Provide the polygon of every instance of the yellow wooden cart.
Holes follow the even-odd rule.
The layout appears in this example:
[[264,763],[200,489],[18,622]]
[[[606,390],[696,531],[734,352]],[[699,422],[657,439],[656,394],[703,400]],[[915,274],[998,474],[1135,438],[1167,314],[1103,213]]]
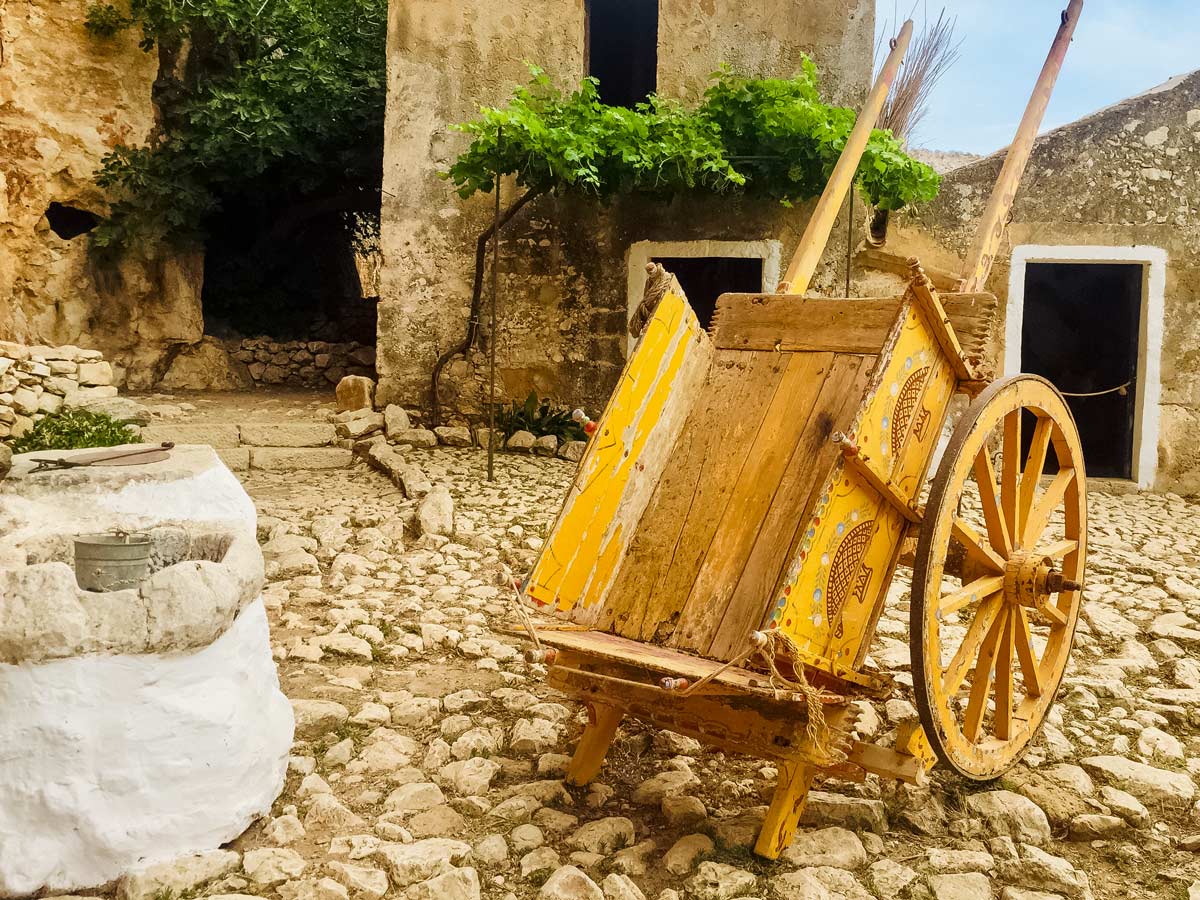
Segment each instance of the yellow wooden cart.
[[[910,24],[901,32],[805,234],[780,294],[724,294],[706,334],[673,277],[652,272],[640,337],[580,465],[574,484],[523,593],[568,623],[535,630],[549,683],[585,701],[590,716],[567,777],[578,785],[595,778],[622,716],[630,715],[725,749],[775,760],[781,774],[755,852],[774,859],[792,838],[810,785],[821,775],[860,779],[868,771],[916,783],[937,760],[969,779],[993,779],[1016,761],[1038,729],[1057,691],[1073,640],[1086,555],[1085,475],[1077,431],[1065,401],[1046,380],[1026,374],[988,384],[976,369],[989,337],[996,300],[980,290],[1081,4],[1073,0],[996,188],[960,289],[940,295],[914,260],[901,297],[825,299],[803,295],[909,38]],[[902,729],[892,749],[853,740],[857,697],[885,698],[893,681],[865,663],[894,571],[915,534],[910,623],[913,681],[920,724]],[[923,488],[956,392],[972,397],[945,447],[923,503]]]

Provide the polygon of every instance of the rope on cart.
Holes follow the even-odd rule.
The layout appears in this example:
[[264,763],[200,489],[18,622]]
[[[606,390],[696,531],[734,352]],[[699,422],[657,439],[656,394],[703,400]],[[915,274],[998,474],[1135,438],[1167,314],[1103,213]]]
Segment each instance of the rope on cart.
[[[799,647],[791,636],[777,628],[766,632],[754,632],[751,638],[767,664],[771,677],[772,687],[778,690],[780,684],[798,690],[805,698],[808,711],[806,734],[814,746],[830,758],[841,759],[845,756],[834,747],[824,713],[821,691],[810,683],[805,676]],[[786,677],[778,668],[776,660],[780,648],[794,660],[792,667],[795,678]]]
[[[679,693],[680,696],[687,696],[698,691],[729,669],[738,667],[758,654],[762,657],[768,668],[771,686],[777,695],[783,689],[793,690],[804,695],[807,708],[806,734],[813,746],[833,760],[845,757],[833,747],[824,713],[821,691],[809,682],[804,673],[803,664],[799,662],[800,648],[790,636],[776,629],[766,632],[756,631],[751,634],[751,646]],[[793,665],[794,677],[788,677],[781,672],[776,661],[781,649],[782,644],[782,650],[796,661]]]

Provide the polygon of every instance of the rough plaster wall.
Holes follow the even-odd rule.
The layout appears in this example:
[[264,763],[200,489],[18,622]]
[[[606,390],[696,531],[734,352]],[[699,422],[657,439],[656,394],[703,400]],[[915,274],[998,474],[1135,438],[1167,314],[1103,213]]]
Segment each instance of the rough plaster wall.
[[152,367],[171,343],[198,340],[202,329],[199,301],[200,257],[127,258],[112,272],[98,273],[89,265],[86,235],[64,241],[50,230],[43,214],[51,200],[101,213],[105,196],[90,180],[104,154],[118,143],[142,144],[154,126],[150,87],[157,73],[157,56],[140,51],[134,30],[109,40],[94,40],[83,28],[84,4],[78,0],[0,0],[0,339],[56,345],[73,344],[101,349],[123,369],[132,365],[134,384],[145,367]]
[[[384,259],[379,310],[378,368],[382,378],[381,403],[393,399],[424,405],[428,395],[428,377],[438,353],[462,337],[469,306],[475,239],[492,213],[490,196],[462,203],[438,175],[470,141],[449,127],[473,117],[482,105],[500,102],[529,77],[523,59],[535,60],[562,83],[576,83],[583,73],[583,0],[548,0],[502,3],[479,0],[396,0],[389,6],[388,81],[381,246]],[[503,191],[510,200],[516,196],[511,184]]]
[[[549,3],[393,1],[389,31],[389,81],[381,243],[384,256],[378,350],[381,401],[426,406],[433,360],[463,335],[469,304],[475,238],[491,217],[491,196],[463,203],[437,175],[468,142],[447,126],[473,117],[481,105],[500,103],[528,76],[522,60],[538,61],[561,85],[573,85],[584,74],[584,9],[582,0],[553,0]],[[505,228],[497,348],[499,381],[506,396],[522,397],[530,391],[598,411],[610,392],[624,360],[627,250],[636,241],[781,239],[787,260],[807,218],[808,208],[788,211],[777,205],[708,197],[681,198],[666,204],[628,197],[609,206],[550,197],[535,201]],[[720,62],[727,61],[757,74],[791,75],[803,50],[813,54],[839,102],[858,102],[869,78],[873,6],[868,0],[792,4],[777,0],[748,4],[709,0],[698,7],[680,0],[663,0],[660,15],[660,91],[672,95],[697,93]],[[485,347],[446,368],[440,395],[453,412],[471,414],[484,408]],[[838,252],[833,252],[816,283],[831,288],[839,281]],[[513,184],[504,185],[505,202],[516,196]],[[840,227],[830,245],[841,249]]]
[[[1011,248],[1018,245],[1145,245],[1164,248],[1168,255],[1162,360],[1162,391],[1157,488],[1200,493],[1200,351],[1200,325],[1195,312],[1200,293],[1200,74],[1195,72],[1044,135],[1038,141],[1014,205],[1012,222],[987,286],[1006,308]],[[889,241],[889,251],[919,255],[926,263],[958,271],[1003,160],[1002,152],[947,174],[939,198],[914,220],[902,225]]]
[[806,53],[818,63],[825,95],[836,103],[856,106],[865,94],[874,42],[874,0],[660,0],[658,86],[663,95],[692,99],[700,97],[709,81],[709,76],[724,62],[737,71],[760,76],[788,76],[799,70],[802,56]]

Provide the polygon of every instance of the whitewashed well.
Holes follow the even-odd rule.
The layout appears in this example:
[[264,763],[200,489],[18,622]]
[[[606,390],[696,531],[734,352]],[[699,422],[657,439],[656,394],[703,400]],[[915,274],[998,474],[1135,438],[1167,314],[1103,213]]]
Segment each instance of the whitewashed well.
[[[65,455],[38,453],[15,457],[12,475],[0,483],[0,897],[88,888],[112,881],[130,867],[218,846],[240,834],[254,819],[268,812],[284,781],[294,726],[290,704],[279,690],[262,599],[263,563],[256,539],[255,508],[237,480],[208,447],[178,447],[167,461],[131,467],[94,467],[34,474],[30,457]],[[151,571],[137,588],[103,593],[80,590],[71,567],[74,535],[116,529],[150,532],[154,543]]]

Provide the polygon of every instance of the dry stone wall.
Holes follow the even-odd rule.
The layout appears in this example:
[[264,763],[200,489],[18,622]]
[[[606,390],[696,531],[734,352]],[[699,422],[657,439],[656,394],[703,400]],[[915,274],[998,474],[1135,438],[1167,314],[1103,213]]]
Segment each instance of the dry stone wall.
[[322,341],[294,341],[280,342],[261,337],[241,340],[231,352],[232,357],[245,365],[255,385],[287,385],[317,387],[335,385],[346,375],[374,377],[376,348],[355,342],[337,343]]
[[57,412],[66,405],[81,406],[94,401],[115,397],[118,391],[113,385],[113,369],[100,352],[68,345],[63,347],[29,346],[0,341],[0,439],[19,436],[31,429],[36,421],[47,414]]

